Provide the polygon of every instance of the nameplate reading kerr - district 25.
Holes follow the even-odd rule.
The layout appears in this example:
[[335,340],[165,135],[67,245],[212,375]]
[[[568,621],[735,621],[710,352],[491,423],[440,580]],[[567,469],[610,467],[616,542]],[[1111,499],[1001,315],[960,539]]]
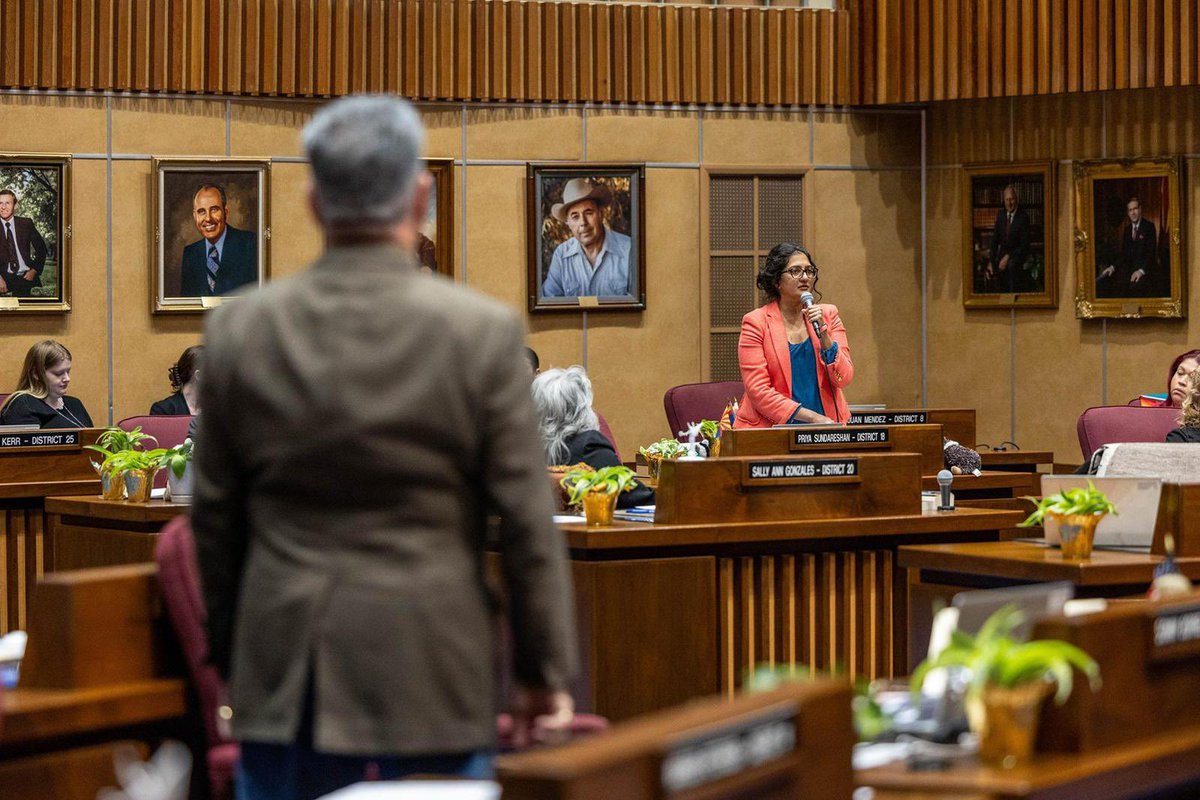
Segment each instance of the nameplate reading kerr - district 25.
[[53,447],[76,446],[80,444],[79,431],[67,431],[51,433],[40,431],[30,431],[28,432],[17,432],[0,434],[0,449],[35,447]]

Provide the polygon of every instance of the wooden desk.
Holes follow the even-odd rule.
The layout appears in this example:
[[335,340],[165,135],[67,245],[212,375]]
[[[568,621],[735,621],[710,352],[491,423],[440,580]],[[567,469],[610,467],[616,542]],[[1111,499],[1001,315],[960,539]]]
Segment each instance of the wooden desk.
[[847,424],[856,425],[929,424],[941,424],[944,437],[954,440],[967,447],[974,447],[976,440],[976,410],[968,408],[957,408],[929,409],[915,408],[913,409],[888,409],[881,411],[852,412]]
[[1040,466],[1052,467],[1054,462],[1054,455],[1052,451],[1019,450],[1003,451],[979,450],[983,470],[998,471],[1031,472],[1038,472]]
[[44,504],[45,497],[57,495],[75,495],[100,492],[100,482],[90,463],[89,453],[81,446],[94,443],[100,430],[86,429],[77,431],[47,431],[40,434],[77,436],[77,442],[67,445],[0,448],[0,581],[5,587],[0,593],[0,634],[25,627],[31,591],[47,565],[44,536],[47,526]]
[[[935,604],[946,603],[958,592],[980,589],[1069,580],[1075,584],[1078,597],[1124,597],[1144,595],[1148,589],[1156,566],[1163,560],[1162,556],[1116,551],[1094,550],[1089,561],[1063,560],[1060,550],[1042,544],[1024,541],[953,543],[900,547],[897,556],[898,565],[905,573],[908,590],[909,629],[914,647],[927,642]],[[1180,568],[1192,581],[1200,581],[1200,558],[1177,558]],[[912,652],[908,665],[913,666],[925,653]]]
[[[877,788],[876,800],[916,800],[921,797],[954,800],[964,797],[976,797],[991,800],[1044,800],[1074,798],[1090,800],[1116,800],[1120,798],[1142,798],[1154,791],[1172,790],[1171,798],[1197,797],[1200,793],[1200,728],[1193,728],[1085,754],[1038,753],[1028,765],[1006,770],[982,766],[974,762],[954,766],[943,772],[912,772],[901,762],[855,773],[855,784]],[[1184,790],[1184,786],[1193,786],[1193,791]]]
[[997,539],[999,530],[1010,527],[1022,517],[1018,512],[963,508],[953,512],[777,522],[742,522],[668,525],[619,522],[608,528],[592,528],[576,523],[561,525],[572,559],[584,674],[580,696],[581,707],[619,720],[719,692],[731,695],[741,682],[743,672],[760,664],[795,664],[826,671],[836,668],[851,676],[875,677],[907,674],[907,587],[895,564],[895,549],[904,544]]
[[166,522],[178,515],[188,513],[191,505],[154,500],[144,503],[105,500],[97,495],[47,498],[45,506],[48,520],[47,555],[46,560],[48,572],[154,561],[153,555],[158,533]]
[[[971,474],[955,475],[952,487],[956,500],[977,500],[999,498],[1004,499],[1019,498],[1040,493],[1040,477],[1036,473],[1024,472],[985,471],[979,477]],[[938,491],[936,475],[924,475],[922,479],[922,491]]]

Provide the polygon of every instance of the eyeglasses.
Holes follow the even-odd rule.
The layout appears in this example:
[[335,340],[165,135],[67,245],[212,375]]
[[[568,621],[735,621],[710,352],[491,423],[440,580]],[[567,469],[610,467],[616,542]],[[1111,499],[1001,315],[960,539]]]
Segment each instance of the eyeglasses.
[[794,267],[784,270],[784,273],[795,279],[798,279],[803,276],[811,279],[815,279],[819,273],[816,267],[806,267],[802,268],[798,267]]

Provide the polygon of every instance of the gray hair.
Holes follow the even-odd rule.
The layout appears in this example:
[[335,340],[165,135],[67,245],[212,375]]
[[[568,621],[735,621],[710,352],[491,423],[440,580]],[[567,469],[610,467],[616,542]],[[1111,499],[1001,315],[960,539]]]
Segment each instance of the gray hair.
[[533,403],[539,418],[539,428],[548,465],[559,465],[564,463],[569,454],[568,441],[581,432],[599,429],[599,422],[592,408],[593,394],[591,382],[582,366],[572,366],[566,369],[553,369],[543,372],[534,379],[532,386]]
[[403,99],[384,95],[356,95],[335,100],[321,109],[304,128],[303,143],[314,177],[322,221],[334,225],[389,225],[400,221],[410,209],[417,177],[420,173],[424,131],[420,117],[412,105]]

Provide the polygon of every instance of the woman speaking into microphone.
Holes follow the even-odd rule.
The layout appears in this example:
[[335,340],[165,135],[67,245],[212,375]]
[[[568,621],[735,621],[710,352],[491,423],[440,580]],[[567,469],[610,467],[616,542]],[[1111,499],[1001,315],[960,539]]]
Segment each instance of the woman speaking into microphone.
[[739,364],[746,391],[737,413],[734,428],[763,428],[778,424],[847,422],[849,413],[842,389],[850,383],[854,373],[846,332],[835,305],[814,303],[813,292],[819,299],[817,267],[808,251],[793,243],[780,243],[769,252],[755,281],[768,298],[768,303],[744,316],[739,341]]

